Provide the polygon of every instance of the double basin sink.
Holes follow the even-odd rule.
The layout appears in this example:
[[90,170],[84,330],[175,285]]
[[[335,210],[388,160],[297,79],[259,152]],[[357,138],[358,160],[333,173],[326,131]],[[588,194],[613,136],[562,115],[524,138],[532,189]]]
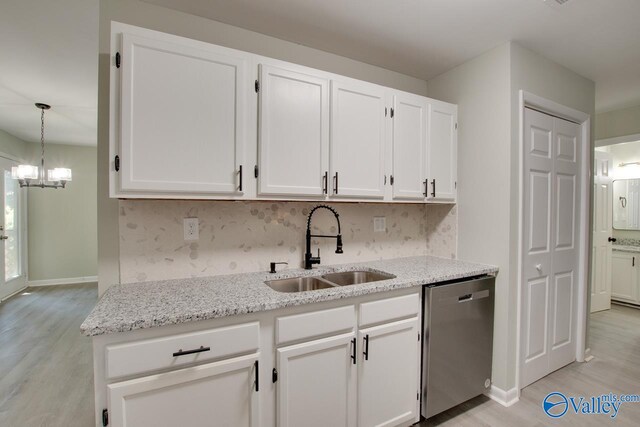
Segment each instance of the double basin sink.
[[396,276],[387,273],[367,271],[351,271],[347,272],[330,273],[319,276],[295,277],[264,282],[270,287],[276,291],[283,292],[299,292],[326,289],[337,287],[368,283],[396,278]]

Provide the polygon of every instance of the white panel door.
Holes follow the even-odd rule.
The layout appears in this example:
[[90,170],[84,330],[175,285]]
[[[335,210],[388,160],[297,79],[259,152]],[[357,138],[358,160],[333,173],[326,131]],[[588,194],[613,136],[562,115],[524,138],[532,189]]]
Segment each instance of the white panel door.
[[428,141],[427,160],[428,192],[427,200],[431,201],[456,202],[457,185],[457,105],[429,99]]
[[613,195],[612,178],[610,173],[613,168],[612,154],[599,151],[595,151],[593,199],[593,249],[591,284],[591,312],[600,311],[610,309],[611,293],[611,267],[612,245],[610,239],[612,235],[612,211]]
[[122,191],[157,192],[216,193],[241,195],[241,169],[244,141],[246,81],[246,60],[242,53],[233,56],[230,51],[215,47],[194,47],[184,39],[176,37],[175,42],[156,40],[124,33],[122,39],[120,149],[120,182]]
[[419,325],[417,317],[405,320],[376,326],[359,331],[358,390],[358,426],[363,427],[383,426],[390,427],[416,419],[418,412],[419,400],[420,348],[418,339]]
[[384,198],[385,144],[385,89],[380,87],[362,82],[351,82],[347,83],[331,81],[331,123],[330,164],[332,180],[332,197],[343,197]]
[[575,325],[574,318],[578,271],[578,260],[579,237],[577,206],[579,207],[580,127],[576,124],[549,116],[526,108],[524,132],[524,177],[523,270],[522,291],[523,317],[521,335],[521,387],[528,385],[551,372],[575,360]]
[[258,192],[262,195],[280,195],[323,196],[327,191],[329,132],[329,82],[325,79],[272,66],[260,64],[259,115],[259,178]]
[[640,254],[627,253],[618,251],[614,251],[612,255],[612,288],[611,295],[613,299],[625,302],[637,303],[638,297],[638,269],[637,264]]
[[11,168],[18,163],[0,156],[0,188],[2,188],[2,197],[0,205],[4,214],[0,222],[0,247],[4,252],[4,256],[0,255],[0,271],[4,272],[0,278],[0,301],[26,287],[26,236],[27,232],[26,199],[26,189],[21,189],[17,180],[12,178]]
[[426,196],[426,178],[425,174],[427,137],[426,125],[428,104],[425,98],[411,94],[397,93],[394,97],[393,132],[393,171],[392,180],[393,198],[403,200],[424,200]]
[[115,427],[155,426],[154,427],[196,426],[259,427],[259,405],[255,382],[258,358],[257,354],[227,360],[116,383],[108,385],[109,417],[109,425]]
[[355,333],[350,333],[277,349],[277,368],[279,375],[277,383],[277,425],[283,427],[326,427],[356,426],[356,396],[355,341]]

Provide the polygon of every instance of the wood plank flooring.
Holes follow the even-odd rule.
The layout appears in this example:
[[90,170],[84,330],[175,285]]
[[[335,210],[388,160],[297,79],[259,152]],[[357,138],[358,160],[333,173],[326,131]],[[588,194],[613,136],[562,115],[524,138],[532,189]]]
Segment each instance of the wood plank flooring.
[[[80,334],[78,328],[97,300],[97,288],[95,284],[29,288],[30,295],[20,295],[0,304],[0,427],[15,427],[50,426],[81,427],[93,426],[93,390],[91,340]],[[599,426],[611,424],[636,427],[640,418],[640,403],[624,403],[615,421],[601,415],[577,415],[569,413],[559,419],[550,419],[541,409],[541,401],[549,392],[557,391],[576,396],[609,393],[640,393],[640,310],[614,305],[611,310],[592,315],[590,326],[590,343],[595,359],[588,363],[575,363],[553,373],[525,389],[519,402],[507,409],[483,395],[423,422],[418,426],[503,426],[532,427],[553,425],[568,426]]]
[[20,294],[0,304],[0,426],[9,427],[54,426],[94,426],[93,378],[92,351],[91,340],[80,333],[79,327],[97,301],[97,283],[87,284],[42,287],[26,289],[30,295]]

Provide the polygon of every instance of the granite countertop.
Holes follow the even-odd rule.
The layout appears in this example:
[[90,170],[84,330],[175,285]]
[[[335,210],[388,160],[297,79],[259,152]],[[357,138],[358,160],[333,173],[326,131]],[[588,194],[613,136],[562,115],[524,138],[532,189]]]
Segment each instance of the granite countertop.
[[631,245],[627,245],[613,244],[612,246],[613,250],[627,252],[631,252],[640,253],[640,246]]
[[[81,326],[82,334],[93,336],[223,317],[270,310],[287,307],[351,297],[494,273],[498,271],[497,267],[429,256],[422,256],[369,262],[317,267],[312,270],[292,269],[272,274],[265,272],[147,282],[113,286],[108,289]],[[291,277],[315,275],[354,270],[380,271],[396,275],[394,279],[356,285],[294,293],[277,292],[266,285],[264,281]]]

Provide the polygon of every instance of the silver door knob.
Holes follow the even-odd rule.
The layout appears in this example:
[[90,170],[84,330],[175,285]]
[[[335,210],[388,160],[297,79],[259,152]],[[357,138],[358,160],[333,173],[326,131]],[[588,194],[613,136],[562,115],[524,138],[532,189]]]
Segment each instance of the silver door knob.
[[536,264],[535,267],[537,271],[541,272],[542,270],[542,264]]

